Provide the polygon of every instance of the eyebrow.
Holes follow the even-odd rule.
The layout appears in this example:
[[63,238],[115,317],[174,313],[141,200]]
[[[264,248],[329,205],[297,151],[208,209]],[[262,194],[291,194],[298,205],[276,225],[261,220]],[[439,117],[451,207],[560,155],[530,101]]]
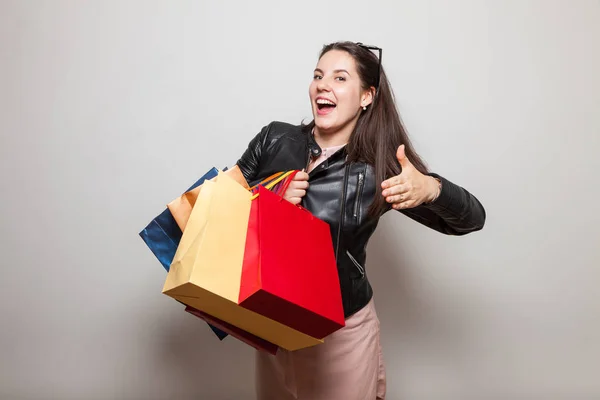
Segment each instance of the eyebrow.
[[[346,75],[350,75],[348,71],[344,69],[337,69],[332,72],[337,73],[338,73],[342,72],[348,74]],[[321,74],[325,74],[324,73],[321,69],[317,68],[313,71],[316,72],[320,72]]]

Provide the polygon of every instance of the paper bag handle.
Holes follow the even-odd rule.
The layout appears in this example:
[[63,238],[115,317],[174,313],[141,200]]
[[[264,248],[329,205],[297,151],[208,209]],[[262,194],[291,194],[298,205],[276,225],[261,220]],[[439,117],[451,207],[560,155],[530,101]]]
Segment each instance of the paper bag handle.
[[[254,188],[255,188],[262,185],[263,186],[268,190],[272,189],[275,185],[283,180],[293,173],[294,173],[294,169],[290,171],[284,172],[280,172],[269,177],[259,183],[253,187],[250,191],[254,190]],[[259,196],[259,193],[255,193],[251,198],[251,200],[253,200]],[[270,182],[265,185],[264,182],[268,181],[274,177],[276,175],[276,179],[271,180]]]
[[264,186],[269,182],[274,179],[278,177],[279,177],[285,173],[285,171],[281,171],[283,172],[277,172],[266,178],[261,181],[248,189],[250,191],[252,191],[261,185]]

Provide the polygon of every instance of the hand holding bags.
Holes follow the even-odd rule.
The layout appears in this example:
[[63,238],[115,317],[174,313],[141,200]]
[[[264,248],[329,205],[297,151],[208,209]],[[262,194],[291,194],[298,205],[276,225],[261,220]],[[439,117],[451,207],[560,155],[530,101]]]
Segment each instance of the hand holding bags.
[[163,288],[164,293],[192,307],[288,350],[294,350],[319,344],[323,340],[312,337],[274,320],[242,307],[238,303],[241,279],[252,194],[224,173],[220,173],[214,181],[205,181],[192,211]]
[[[344,326],[344,320],[340,289],[329,226],[304,209],[283,200],[282,195],[293,177],[291,171],[271,181],[267,187],[271,187],[283,178],[288,180],[275,194],[261,184],[250,191],[222,172],[214,179],[205,181],[198,193],[186,224],[185,230],[164,285],[163,292],[198,311],[198,315],[214,318],[285,349],[294,350],[319,344],[327,335]],[[292,249],[302,248],[302,252],[294,254]]]

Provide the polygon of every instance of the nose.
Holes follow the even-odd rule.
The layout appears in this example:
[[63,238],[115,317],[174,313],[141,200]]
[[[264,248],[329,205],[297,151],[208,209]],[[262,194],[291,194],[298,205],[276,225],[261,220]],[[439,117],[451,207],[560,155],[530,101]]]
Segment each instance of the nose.
[[317,81],[317,90],[320,91],[330,91],[330,84],[327,78],[323,77],[323,78]]

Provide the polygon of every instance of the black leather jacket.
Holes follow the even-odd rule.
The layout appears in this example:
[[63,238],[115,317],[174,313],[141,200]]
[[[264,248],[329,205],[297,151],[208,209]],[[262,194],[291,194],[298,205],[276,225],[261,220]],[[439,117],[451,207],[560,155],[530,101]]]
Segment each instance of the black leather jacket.
[[[346,163],[345,146],[309,173],[309,187],[301,205],[330,225],[337,262],[345,316],[349,317],[367,304],[373,293],[366,272],[366,246],[378,223],[379,218],[369,217],[367,211],[377,192],[373,166],[358,162]],[[247,181],[252,185],[274,173],[286,170],[300,170],[308,166],[311,154],[320,155],[320,149],[310,134],[305,133],[300,126],[279,122],[272,122],[261,130],[251,141],[247,149],[237,163]],[[440,195],[433,203],[399,211],[409,217],[444,234],[461,235],[482,229],[485,221],[485,210],[479,201],[467,191],[433,172],[431,175],[443,181]]]

